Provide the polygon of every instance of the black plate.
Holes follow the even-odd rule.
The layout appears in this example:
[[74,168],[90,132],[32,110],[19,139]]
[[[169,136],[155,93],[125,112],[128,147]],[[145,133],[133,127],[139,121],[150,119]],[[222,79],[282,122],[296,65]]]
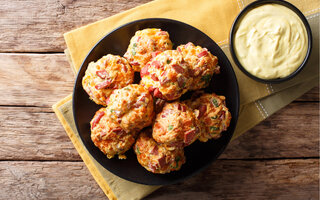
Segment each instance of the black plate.
[[[211,164],[224,150],[232,136],[237,122],[239,106],[239,94],[237,80],[231,65],[226,56],[216,43],[202,32],[191,26],[181,22],[168,19],[156,19],[145,19],[132,22],[124,25],[116,29],[108,34],[95,45],[85,59],[77,76],[74,88],[73,99],[73,111],[75,123],[81,139],[91,155],[104,167],[111,172],[120,177],[133,182],[150,185],[162,185],[175,183],[199,172]],[[205,90],[216,93],[227,97],[227,105],[232,115],[231,125],[221,138],[215,141],[212,140],[206,143],[196,142],[189,147],[185,148],[186,162],[179,171],[163,175],[150,173],[139,164],[132,149],[128,151],[126,160],[118,160],[117,158],[109,159],[92,143],[90,136],[90,121],[96,112],[101,106],[96,105],[93,101],[91,101],[85,91],[83,90],[81,81],[89,62],[97,60],[108,53],[118,55],[123,55],[128,47],[131,38],[137,30],[154,27],[162,29],[169,32],[170,38],[175,45],[174,48],[178,45],[186,43],[190,41],[200,46],[208,48],[208,50],[218,57],[221,68],[221,74],[215,75],[210,85],[212,85]]]

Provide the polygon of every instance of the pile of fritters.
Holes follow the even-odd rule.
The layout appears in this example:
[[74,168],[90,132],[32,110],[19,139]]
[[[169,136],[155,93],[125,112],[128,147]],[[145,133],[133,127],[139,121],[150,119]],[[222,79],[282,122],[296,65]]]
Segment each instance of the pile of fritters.
[[[186,161],[184,154],[184,148],[199,139],[202,143],[212,139],[217,139],[221,136],[221,132],[226,130],[230,123],[231,115],[225,103],[225,97],[196,91],[190,99],[183,102],[179,101],[180,97],[189,90],[199,90],[208,86],[213,75],[219,73],[218,59],[207,50],[190,42],[179,46],[174,51],[168,32],[154,28],[137,31],[130,41],[127,51],[123,57],[109,54],[94,62],[90,63],[82,80],[83,88],[94,102],[105,107],[97,111],[90,123],[91,127],[91,138],[94,144],[110,159],[117,155],[121,159],[126,159],[124,153],[133,146],[134,151],[140,164],[149,171],[162,174],[178,170]],[[140,84],[134,84],[134,71],[140,72],[141,79]]]

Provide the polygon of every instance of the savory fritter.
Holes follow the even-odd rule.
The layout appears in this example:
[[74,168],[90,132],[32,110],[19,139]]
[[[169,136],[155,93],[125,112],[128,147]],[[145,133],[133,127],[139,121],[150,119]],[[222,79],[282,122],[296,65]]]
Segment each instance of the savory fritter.
[[115,89],[109,98],[107,110],[107,115],[112,119],[118,122],[123,129],[128,132],[134,131],[138,131],[150,125],[151,125],[152,121],[154,117],[154,106],[153,99],[150,93],[145,88],[140,85],[135,84],[131,84],[121,89],[116,90]]
[[168,148],[172,149],[173,148],[178,148],[187,146],[194,142],[199,137],[200,131],[198,121],[194,113],[188,106],[183,103],[177,102],[171,103],[166,103],[163,108],[161,112],[156,115],[155,124],[154,122],[152,136],[158,143],[163,144]]
[[172,42],[170,41],[168,32],[164,31],[160,29],[152,28],[147,28],[149,29],[144,29],[136,32],[134,36],[131,38],[130,43],[126,52],[124,56],[129,62],[135,71],[141,72],[140,71],[156,54],[163,51],[172,49]]
[[134,72],[127,60],[119,56],[108,54],[100,59],[96,62],[91,62],[88,67],[82,80],[82,84],[84,89],[95,103],[105,106],[107,105],[106,102],[107,99],[114,89],[122,88],[134,82]]
[[144,168],[153,173],[158,173],[163,174],[179,170],[184,162],[185,164],[185,160],[184,152],[183,148],[176,148],[172,150],[167,149],[163,145],[157,144],[151,136],[151,130],[149,129],[140,134],[134,146],[134,150],[137,156],[138,161]]
[[186,43],[188,44],[178,46],[177,49],[183,56],[183,59],[190,65],[189,74],[193,79],[193,81],[189,89],[192,90],[197,90],[202,88],[207,87],[210,82],[211,78],[214,73],[218,73],[220,72],[218,64],[218,60],[216,56],[214,56],[205,48],[203,48],[199,46],[195,46],[192,42]]
[[189,86],[193,80],[189,78],[188,71],[189,67],[186,62],[184,62],[182,55],[178,51],[174,50],[168,50],[159,54],[154,58],[141,70],[140,74],[142,79],[141,84],[146,88],[156,97],[167,100],[173,100],[177,99],[188,90]]
[[221,132],[227,130],[230,124],[231,118],[231,114],[226,106],[225,100],[225,96],[219,96],[215,94],[201,94],[203,95],[198,94],[193,96],[195,97],[185,102],[188,106],[194,110],[199,121],[201,126],[201,133],[199,139],[200,141],[205,142],[210,139],[217,139],[221,136]]
[[97,111],[90,123],[91,127],[91,138],[94,144],[110,159],[117,155],[118,155],[119,159],[124,159],[127,157],[123,154],[132,147],[135,141],[136,133],[134,132],[129,133],[122,129],[118,123],[111,119],[106,115],[106,108],[102,108]]

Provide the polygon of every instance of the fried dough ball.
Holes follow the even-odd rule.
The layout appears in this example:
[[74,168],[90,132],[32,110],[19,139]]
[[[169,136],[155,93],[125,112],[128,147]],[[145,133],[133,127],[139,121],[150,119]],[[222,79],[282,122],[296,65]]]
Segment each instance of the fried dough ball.
[[174,50],[168,50],[159,54],[142,69],[140,73],[142,79],[141,84],[146,88],[156,97],[167,100],[173,100],[177,99],[188,90],[189,86],[193,80],[189,78],[188,71],[189,67],[186,62],[184,62],[182,55],[178,51]]
[[191,109],[183,103],[177,102],[171,103],[166,103],[163,108],[161,112],[156,115],[155,122],[153,126],[153,131],[152,135],[156,142],[163,144],[168,148],[172,149],[173,148],[178,148],[187,146],[194,142],[199,137],[200,131],[198,122],[195,115]]
[[89,63],[88,67],[82,80],[82,84],[84,89],[95,103],[106,106],[106,100],[114,89],[118,89],[126,86],[134,82],[134,72],[129,64],[127,60],[119,56],[109,54],[104,56],[96,62]]
[[119,123],[121,128],[128,132],[134,131],[138,131],[150,125],[154,118],[154,106],[153,99],[150,93],[145,88],[140,85],[135,84],[131,84],[121,89],[115,90],[112,93],[109,98],[107,110],[107,114],[110,118]]
[[226,106],[225,100],[225,96],[219,96],[215,94],[205,94],[205,93],[200,96],[199,94],[193,96],[195,97],[185,102],[190,108],[194,109],[201,126],[201,133],[199,139],[200,141],[205,142],[211,139],[217,139],[221,137],[222,131],[226,131],[230,124],[231,118],[231,114]]
[[135,141],[136,133],[133,132],[129,133],[122,129],[118,123],[110,119],[106,114],[106,108],[102,108],[97,111],[90,123],[91,127],[91,138],[95,146],[96,146],[110,159],[117,155],[118,155],[119,159],[126,159],[125,152],[131,148]]
[[172,42],[170,41],[168,32],[164,31],[160,29],[152,28],[140,30],[135,33],[135,35],[131,39],[127,50],[124,56],[129,62],[135,71],[140,72],[141,69],[159,52],[172,49]]
[[151,130],[149,129],[140,134],[134,146],[134,150],[137,157],[138,161],[144,168],[153,173],[165,174],[170,172],[180,170],[181,166],[185,163],[185,159],[184,152],[183,148],[176,148],[172,150],[167,149],[163,145],[157,144],[151,136]]
[[220,71],[220,67],[216,64],[218,64],[218,59],[217,57],[212,55],[206,48],[203,48],[199,46],[195,46],[192,42],[186,43],[188,44],[178,46],[177,49],[183,56],[184,60],[188,63],[190,67],[189,74],[193,79],[192,84],[191,84],[189,89],[192,90],[196,90],[207,87],[210,82],[211,78],[214,73],[218,74]]

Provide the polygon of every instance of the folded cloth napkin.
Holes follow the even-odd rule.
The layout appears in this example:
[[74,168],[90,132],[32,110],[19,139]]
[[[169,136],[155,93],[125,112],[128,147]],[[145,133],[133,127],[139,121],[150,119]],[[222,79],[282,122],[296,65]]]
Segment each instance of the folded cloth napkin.
[[[126,23],[137,19],[159,17],[174,19],[187,23],[201,30],[217,42],[221,47],[233,65],[239,83],[240,95],[240,113],[237,127],[233,139],[239,136],[295,99],[310,89],[318,84],[319,74],[319,62],[318,58],[319,52],[318,46],[319,42],[319,6],[317,0],[295,0],[289,1],[295,5],[307,16],[313,32],[314,44],[313,52],[307,65],[303,71],[293,79],[287,82],[280,84],[264,84],[253,81],[240,72],[232,61],[227,44],[229,30],[235,17],[244,6],[253,1],[231,0],[216,1],[206,0],[157,0],[105,19],[69,32],[64,35],[67,46],[66,54],[74,71],[78,71],[86,55],[94,45],[98,41],[106,34],[115,28]],[[75,126],[72,114],[72,99],[70,94],[69,96],[55,104],[53,108],[71,140],[91,173],[97,182],[109,199],[140,199],[149,194],[161,186],[150,186],[133,183],[120,178],[114,175],[102,167],[88,152],[81,140]]]

